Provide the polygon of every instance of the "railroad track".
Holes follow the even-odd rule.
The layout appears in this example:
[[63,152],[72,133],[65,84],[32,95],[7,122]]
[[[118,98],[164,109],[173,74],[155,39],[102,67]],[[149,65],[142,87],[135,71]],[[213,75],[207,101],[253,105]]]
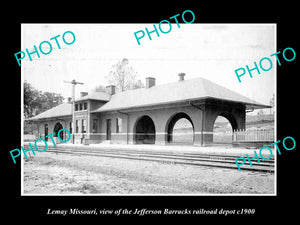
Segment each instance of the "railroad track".
[[[199,153],[182,153],[161,151],[139,150],[113,149],[102,149],[78,148],[58,147],[60,146],[52,147],[48,146],[47,152],[70,154],[79,155],[85,155],[103,157],[118,158],[136,160],[153,161],[162,163],[167,164],[180,164],[198,166],[204,166],[215,167],[238,170],[235,161],[235,159],[240,156],[226,155],[207,154]],[[275,164],[273,159],[265,161],[261,160],[261,164],[256,161],[252,161],[252,167],[250,166],[248,161],[241,167],[242,171],[248,170],[249,171],[268,172],[273,173]]]

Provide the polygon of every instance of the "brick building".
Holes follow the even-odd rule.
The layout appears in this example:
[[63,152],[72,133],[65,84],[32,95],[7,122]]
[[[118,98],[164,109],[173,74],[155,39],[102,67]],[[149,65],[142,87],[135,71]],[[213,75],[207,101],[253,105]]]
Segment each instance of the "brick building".
[[[165,144],[172,143],[174,139],[174,128],[177,122],[181,119],[186,119],[191,126],[192,137],[191,144],[204,146],[213,142],[213,129],[215,121],[218,116],[223,116],[229,121],[233,130],[241,130],[245,129],[245,120],[246,110],[268,108],[269,106],[258,103],[233,91],[223,87],[203,78],[197,78],[185,80],[183,73],[179,73],[179,81],[167,84],[159,85],[155,85],[155,78],[149,77],[146,78],[146,87],[117,93],[115,91],[115,86],[107,86],[106,92],[94,92],[92,93],[82,92],[79,98],[75,100],[75,125],[73,131],[72,120],[72,106],[71,101],[61,104],[38,115],[27,120],[37,123],[38,129],[38,133],[40,137],[45,138],[49,133],[57,132],[62,128],[68,128],[75,137],[74,142],[86,144],[107,141],[114,143],[133,144]],[[61,138],[65,138],[63,133],[61,131]]]

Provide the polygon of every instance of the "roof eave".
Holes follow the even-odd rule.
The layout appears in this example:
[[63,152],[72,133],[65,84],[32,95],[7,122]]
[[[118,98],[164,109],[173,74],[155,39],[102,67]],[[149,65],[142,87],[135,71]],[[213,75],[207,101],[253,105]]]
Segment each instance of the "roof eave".
[[246,109],[262,109],[267,108],[271,108],[273,107],[269,105],[257,104],[244,104],[246,105]]
[[222,99],[211,97],[206,96],[206,97],[190,99],[188,99],[177,101],[167,102],[155,104],[142,105],[138,106],[126,107],[107,109],[101,110],[101,107],[93,111],[91,111],[91,113],[95,113],[108,112],[123,110],[130,110],[137,109],[142,107],[144,108],[156,106],[160,107],[165,105],[181,103],[187,103],[191,101],[196,101],[210,99],[214,99],[231,102],[243,104],[246,106],[246,109],[255,109],[272,108],[272,106],[256,103],[251,103],[247,102],[237,101]]
[[24,121],[35,121],[44,120],[53,119],[57,118],[55,119],[66,117],[72,116],[72,114],[68,114],[64,115],[54,116],[49,117],[35,118],[34,117],[30,118],[24,119]]

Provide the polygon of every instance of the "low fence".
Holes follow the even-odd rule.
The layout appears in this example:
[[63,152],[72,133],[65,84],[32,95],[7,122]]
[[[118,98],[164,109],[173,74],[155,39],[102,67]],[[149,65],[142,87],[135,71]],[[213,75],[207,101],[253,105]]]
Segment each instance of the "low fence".
[[270,130],[261,130],[257,129],[258,130],[235,131],[233,134],[233,142],[274,142],[275,138],[275,134],[274,130],[268,129]]
[[275,138],[275,135],[274,130],[270,129],[266,130],[257,129],[253,130],[245,130],[230,132],[226,132],[214,133],[213,136],[213,142],[216,143],[224,143],[243,142],[274,142]]

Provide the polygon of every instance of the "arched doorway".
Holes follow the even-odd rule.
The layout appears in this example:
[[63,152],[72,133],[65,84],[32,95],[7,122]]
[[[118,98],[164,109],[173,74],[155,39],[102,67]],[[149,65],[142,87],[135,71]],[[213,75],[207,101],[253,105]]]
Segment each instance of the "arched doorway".
[[150,117],[145,115],[146,116],[143,116],[139,119],[137,121],[135,127],[135,132],[134,139],[136,144],[155,144],[155,137],[156,135],[155,130],[155,126],[153,121]]
[[167,133],[167,142],[169,143],[184,144],[193,144],[194,142],[194,126],[192,121],[190,117],[185,113],[178,113],[172,116],[167,124],[167,129],[166,127]]
[[221,113],[216,119],[214,123],[213,132],[213,143],[232,143],[233,139],[233,131],[236,130],[237,126],[236,120],[235,119],[232,115],[224,113]]
[[[55,133],[54,136],[54,137],[58,137],[58,133],[60,129],[61,130],[63,128],[62,124],[58,122],[58,123],[55,124],[53,132]],[[63,140],[64,140],[64,132],[62,132],[64,131],[60,132],[60,139]]]

